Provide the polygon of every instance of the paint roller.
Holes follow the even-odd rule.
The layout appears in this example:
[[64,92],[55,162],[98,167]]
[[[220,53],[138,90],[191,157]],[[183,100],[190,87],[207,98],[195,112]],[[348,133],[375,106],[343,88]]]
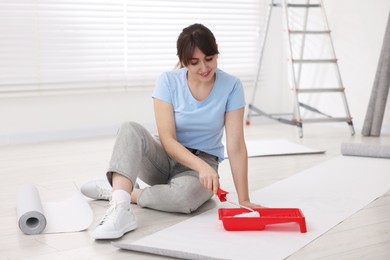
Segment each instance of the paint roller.
[[235,215],[234,217],[236,218],[249,217],[260,217],[260,213],[250,208],[233,202],[228,200],[225,196],[229,193],[219,188],[218,187],[217,195],[220,201],[223,202],[227,202],[231,204],[248,210],[250,212]]

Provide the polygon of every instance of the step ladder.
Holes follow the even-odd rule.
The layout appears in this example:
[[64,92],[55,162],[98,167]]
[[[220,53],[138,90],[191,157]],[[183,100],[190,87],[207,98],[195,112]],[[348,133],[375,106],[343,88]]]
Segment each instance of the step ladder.
[[[349,125],[351,136],[355,133],[340,72],[326,15],[323,5],[322,0],[311,0],[289,1],[283,0],[283,4],[279,4],[272,0],[270,2],[265,25],[264,35],[260,51],[260,55],[257,73],[255,78],[252,99],[248,106],[248,110],[246,124],[250,125],[251,116],[264,116],[282,123],[297,126],[299,133],[299,137],[303,138],[303,123],[328,122],[345,122]],[[284,19],[286,28],[289,62],[289,84],[293,93],[293,113],[268,114],[254,105],[263,58],[263,54],[269,31],[269,25],[272,13],[272,8],[281,6],[284,10]],[[324,112],[312,105],[307,104],[302,101],[302,94],[306,94],[306,100],[309,100],[314,95],[326,94],[335,93],[341,98],[341,105],[344,109],[344,115],[340,116],[332,116]],[[332,65],[332,75],[336,82],[331,82],[336,86],[301,86],[305,84],[302,79],[302,76],[315,73],[302,73],[306,66],[310,66],[311,71],[317,71],[317,67]],[[315,47],[316,51],[316,56],[324,49],[328,50],[324,57],[307,57],[313,54],[313,50],[307,50],[309,46],[307,38],[309,36],[313,39],[321,37],[320,43],[327,42],[327,46]],[[301,108],[312,115],[309,117],[302,117]],[[314,13],[317,20],[309,19],[309,13]],[[317,22],[319,17],[322,22]],[[310,26],[312,22],[316,26]],[[320,26],[321,28],[312,29]],[[328,73],[330,68],[327,68]]]

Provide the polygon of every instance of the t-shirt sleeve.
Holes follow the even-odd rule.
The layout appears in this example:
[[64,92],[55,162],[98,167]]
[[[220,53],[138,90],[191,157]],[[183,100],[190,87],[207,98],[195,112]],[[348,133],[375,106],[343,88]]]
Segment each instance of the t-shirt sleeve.
[[158,99],[166,102],[172,104],[172,99],[170,91],[170,87],[169,80],[166,73],[162,73],[158,78],[152,95],[152,98],[156,98]]
[[237,80],[229,96],[228,101],[226,107],[226,111],[231,111],[245,107],[246,103],[245,100],[245,96],[243,86],[240,80]]

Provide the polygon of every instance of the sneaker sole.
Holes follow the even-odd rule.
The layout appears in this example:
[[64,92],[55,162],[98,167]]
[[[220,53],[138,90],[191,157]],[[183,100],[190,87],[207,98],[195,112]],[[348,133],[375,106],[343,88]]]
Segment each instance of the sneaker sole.
[[109,233],[107,232],[103,234],[94,234],[92,235],[94,239],[116,239],[121,237],[127,233],[137,228],[137,224],[135,222],[134,224],[127,227],[123,230],[122,231],[114,232]]

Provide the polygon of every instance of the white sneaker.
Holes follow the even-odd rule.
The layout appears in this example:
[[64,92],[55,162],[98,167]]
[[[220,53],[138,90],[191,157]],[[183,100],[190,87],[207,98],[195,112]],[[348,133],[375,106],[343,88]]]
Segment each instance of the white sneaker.
[[99,224],[93,232],[91,236],[95,239],[114,239],[122,237],[124,234],[137,228],[137,223],[134,215],[130,208],[130,204],[127,202],[118,203],[114,201],[110,201],[110,206],[105,215]]
[[105,179],[94,179],[96,180],[91,180],[83,184],[80,189],[81,193],[86,196],[92,199],[99,200],[110,200],[111,198],[112,192],[112,188],[108,181]]

